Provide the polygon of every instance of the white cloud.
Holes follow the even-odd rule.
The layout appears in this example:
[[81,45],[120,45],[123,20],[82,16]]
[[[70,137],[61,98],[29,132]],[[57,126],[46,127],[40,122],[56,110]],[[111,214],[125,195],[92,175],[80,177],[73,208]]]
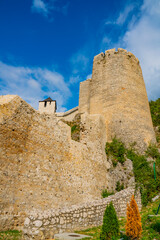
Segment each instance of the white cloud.
[[104,44],[108,44],[112,41],[111,40],[109,37],[105,36],[104,36],[102,40],[102,43]]
[[43,100],[43,98],[47,96],[57,100],[58,107],[58,111],[64,111],[65,109],[63,106],[66,102],[71,93],[67,85],[64,80],[63,76],[57,72],[46,69],[38,68],[32,68],[20,66],[16,66],[8,65],[0,61],[0,95],[11,94],[17,94],[25,100],[35,108],[38,108],[38,100]]
[[124,10],[122,10],[124,11],[120,13],[119,16],[116,21],[116,24],[121,25],[123,25],[125,22],[130,13],[133,11],[134,7],[134,5],[132,4],[127,6],[126,6]]
[[75,75],[74,77],[74,75],[70,77],[69,82],[71,84],[73,84],[81,81],[80,76],[79,75]]
[[85,56],[86,55],[82,53],[78,53],[76,54],[71,58],[71,62],[75,69],[76,70],[80,69],[78,68],[81,67],[81,71],[85,70],[87,67],[89,62],[89,58]]
[[63,13],[65,15],[67,14],[69,5],[69,2],[66,2],[63,6],[59,7],[58,4],[55,4],[59,1],[55,0],[33,0],[31,9],[32,9],[33,12],[36,12],[41,14],[48,18],[51,21],[53,21],[53,16],[50,14],[54,11]]
[[105,25],[111,25],[113,24],[122,26],[126,21],[130,13],[134,10],[135,6],[132,4],[125,6],[124,10],[121,12],[119,14],[118,18],[116,20],[112,20],[111,22],[111,20],[107,20],[105,23]]
[[160,23],[160,0],[154,0],[154,5],[152,0],[144,0],[144,4],[141,8],[141,17],[136,24],[131,25],[129,29],[123,38],[123,47],[132,52],[139,58],[146,86],[149,99],[153,99],[154,100],[160,97]]
[[45,15],[46,17],[48,15],[49,9],[48,5],[43,1],[41,0],[33,0],[32,9],[33,11],[41,13]]
[[72,71],[69,81],[70,84],[74,84],[84,80],[83,78],[82,80],[82,73],[86,71],[88,68],[89,63],[89,59],[83,52],[83,50],[82,53],[78,52],[79,53],[74,54],[70,60],[71,65],[72,69]]

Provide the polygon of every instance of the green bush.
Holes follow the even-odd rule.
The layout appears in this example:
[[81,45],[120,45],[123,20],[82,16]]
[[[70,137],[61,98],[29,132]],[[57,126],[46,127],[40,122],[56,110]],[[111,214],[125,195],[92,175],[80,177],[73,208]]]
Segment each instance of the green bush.
[[155,126],[160,126],[160,98],[155,101],[150,101],[149,105],[150,103],[150,106],[151,114],[154,127]]
[[[132,161],[133,165],[133,170],[137,187],[139,187],[141,192],[143,206],[146,206],[152,199],[160,190],[160,154],[156,146],[154,145],[149,145],[145,155],[141,155],[136,153],[133,149],[134,148],[126,149],[125,150],[124,144],[115,138],[114,138],[112,142],[110,143],[106,143],[106,147],[105,149],[106,153],[108,156],[112,156],[112,162],[114,167],[116,166],[118,162],[122,163],[123,164],[125,160],[125,156],[126,157]],[[152,165],[152,163],[147,161],[147,157],[151,157],[154,159],[156,166],[156,180],[155,182],[154,175],[154,171]],[[124,186],[123,185],[121,186],[120,182],[117,182],[116,189],[118,191],[122,190]]]
[[112,161],[114,168],[117,164],[117,162],[120,162],[122,165],[125,161],[125,153],[126,151],[123,143],[119,140],[115,138],[114,137],[111,143],[106,142],[108,143],[106,143],[105,151],[108,156],[112,156],[113,157]]
[[73,125],[71,128],[71,133],[72,133],[77,129],[77,125]]
[[107,205],[103,218],[103,222],[102,229],[100,235],[100,240],[106,240],[113,239],[117,239],[119,235],[119,224],[118,219],[116,213],[116,212],[112,203],[112,202],[108,205]]
[[113,190],[112,192],[108,192],[108,190],[107,189],[103,189],[101,194],[103,199],[104,198],[105,198],[109,196],[114,194]]
[[153,158],[154,159],[158,159],[159,158],[160,160],[160,154],[155,144],[150,144],[147,149],[146,151],[146,155]]
[[[140,187],[142,202],[143,206],[146,206],[151,200],[160,190],[160,176],[157,170],[157,180],[155,181],[154,177],[154,173],[153,169],[147,160],[146,156],[137,154],[131,148],[129,151],[128,149],[126,154],[128,159],[132,160],[133,164],[133,169],[136,183],[138,187]],[[154,158],[156,161],[156,166],[159,166],[159,160],[157,152],[158,150],[155,148],[151,148],[150,145],[147,151],[147,156],[155,157]]]
[[124,184],[122,183],[121,185],[119,181],[117,181],[116,186],[116,191],[118,191],[118,192],[124,189]]

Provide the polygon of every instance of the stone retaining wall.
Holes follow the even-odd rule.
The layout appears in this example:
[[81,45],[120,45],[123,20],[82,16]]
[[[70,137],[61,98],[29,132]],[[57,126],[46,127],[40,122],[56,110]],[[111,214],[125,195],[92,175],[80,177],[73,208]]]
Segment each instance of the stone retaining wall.
[[[78,230],[81,229],[89,228],[94,226],[98,226],[102,224],[103,216],[107,204],[112,201],[116,210],[118,217],[125,216],[126,214],[126,207],[128,202],[130,201],[131,197],[134,193],[134,188],[128,188],[124,190],[106,198],[91,202],[81,205],[75,205],[69,208],[59,209],[52,209],[42,212],[35,210],[32,211],[25,220],[24,225],[23,233],[26,240],[37,239],[37,240],[44,239],[52,239],[55,233]],[[141,199],[140,194],[141,193],[137,192],[135,197],[140,210],[141,210]]]

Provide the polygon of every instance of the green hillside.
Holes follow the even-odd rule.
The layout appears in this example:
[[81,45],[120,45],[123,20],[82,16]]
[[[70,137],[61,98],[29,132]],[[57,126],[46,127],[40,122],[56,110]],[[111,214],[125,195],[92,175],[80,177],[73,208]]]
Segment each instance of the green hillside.
[[151,101],[149,102],[150,106],[151,114],[154,127],[155,131],[158,144],[159,148],[160,146],[160,98],[159,98],[155,101]]

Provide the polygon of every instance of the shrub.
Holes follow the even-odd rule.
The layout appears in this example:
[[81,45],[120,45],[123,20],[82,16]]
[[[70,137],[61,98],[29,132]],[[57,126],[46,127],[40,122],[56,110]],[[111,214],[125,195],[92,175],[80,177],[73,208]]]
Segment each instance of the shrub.
[[118,191],[118,192],[124,189],[124,184],[122,183],[121,185],[119,181],[117,181],[116,186],[116,191]]
[[150,103],[150,106],[151,114],[154,127],[155,126],[160,126],[160,98],[155,101],[150,101],[149,105]]
[[160,160],[160,154],[156,146],[157,145],[151,144],[150,144],[147,149],[146,152],[147,156],[149,156],[153,158],[154,159],[158,159],[159,158]]
[[114,194],[113,190],[112,192],[110,192],[106,189],[103,189],[101,194],[102,198],[105,198],[109,196]]
[[[112,142],[110,143],[106,143],[106,147],[105,149],[106,153],[108,156],[112,156],[112,162],[114,167],[116,166],[118,162],[124,163],[123,162],[125,161],[125,157],[126,157],[132,161],[133,165],[133,170],[137,187],[140,187],[140,190],[142,198],[142,202],[143,206],[145,206],[151,201],[154,196],[160,192],[160,154],[156,146],[154,145],[150,145],[146,151],[146,155],[142,155],[138,154],[133,150],[134,145],[133,147],[132,145],[130,149],[125,149],[124,144],[115,138],[114,138]],[[147,160],[147,156],[154,158],[156,169],[156,175],[157,177],[155,182],[154,175],[154,171],[150,162],[148,161]],[[122,190],[124,186],[117,182],[116,189],[118,191]]]
[[[141,195],[142,199],[142,202],[143,206],[146,206],[156,194],[160,191],[160,186],[159,173],[157,170],[157,179],[155,182],[154,177],[154,173],[153,169],[150,165],[145,156],[137,154],[131,149],[129,150],[127,150],[127,158],[129,158],[133,163],[133,169],[136,183],[140,188]],[[149,147],[149,150],[146,151],[148,152],[147,155],[150,156],[158,156],[157,154],[157,150]],[[157,169],[158,171],[159,163],[159,158],[155,158],[156,162]]]
[[118,237],[119,233],[119,224],[118,219],[116,213],[116,212],[112,203],[112,202],[108,205],[107,205],[104,215],[103,219],[103,223],[101,232],[100,236],[100,240],[104,240],[115,239]]
[[115,138],[114,137],[111,143],[108,143],[107,141],[105,151],[108,156],[112,156],[113,158],[113,166],[116,166],[118,161],[119,162],[122,164],[125,162],[125,153],[126,151],[123,143],[119,140]]
[[73,125],[71,128],[71,133],[72,133],[77,129],[77,125]]
[[126,235],[132,239],[139,239],[141,235],[142,231],[142,227],[141,218],[137,204],[135,200],[134,195],[133,195],[131,199],[130,205],[129,203],[127,206],[127,214],[126,231]]

